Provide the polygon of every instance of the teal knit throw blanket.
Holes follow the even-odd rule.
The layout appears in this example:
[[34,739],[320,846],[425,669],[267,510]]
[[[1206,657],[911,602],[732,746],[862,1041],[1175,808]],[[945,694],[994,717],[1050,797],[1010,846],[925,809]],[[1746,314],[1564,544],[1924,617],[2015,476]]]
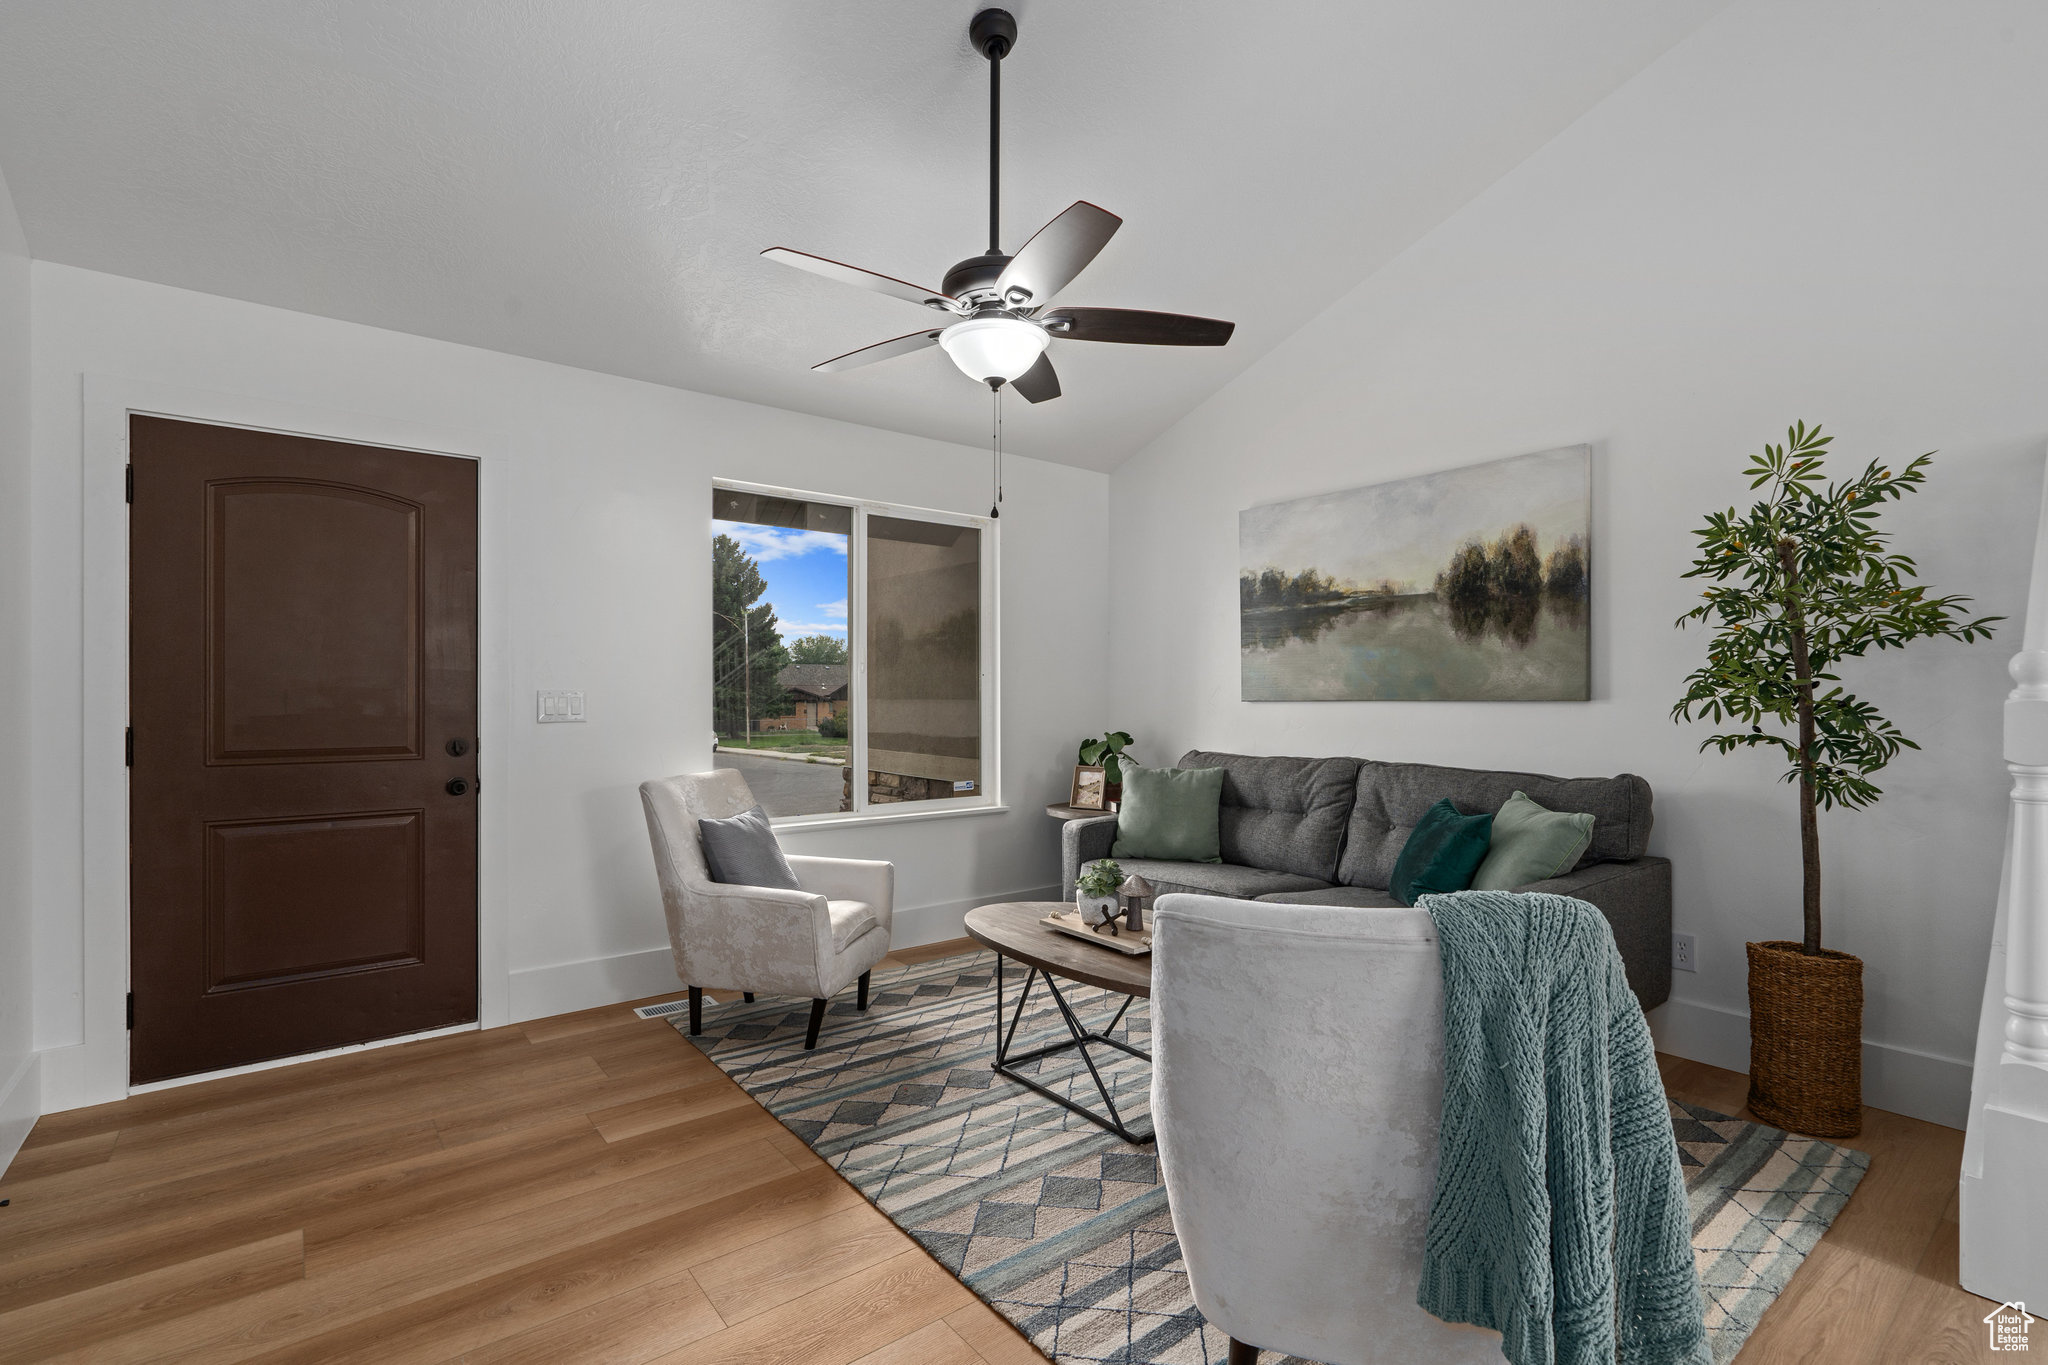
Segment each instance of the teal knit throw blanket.
[[1710,1365],[1679,1157],[1648,1030],[1605,919],[1588,903],[1557,895],[1470,891],[1421,898],[1437,929],[1443,977],[1445,1076],[1437,1179],[1427,1230],[1418,1304],[1441,1319],[1500,1330],[1504,1358],[1518,1365]]

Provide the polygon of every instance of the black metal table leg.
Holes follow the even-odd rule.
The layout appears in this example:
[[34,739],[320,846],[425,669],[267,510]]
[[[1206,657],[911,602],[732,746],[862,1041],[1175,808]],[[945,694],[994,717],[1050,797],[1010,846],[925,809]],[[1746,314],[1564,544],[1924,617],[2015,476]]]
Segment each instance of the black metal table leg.
[[[1150,1054],[1122,1040],[1107,1036],[1125,1016],[1133,997],[1127,996],[1104,1030],[1097,1032],[1085,1029],[1050,974],[1033,967],[1028,970],[1026,980],[1005,1028],[1003,992],[1003,954],[996,954],[996,1002],[997,1048],[992,1070],[1023,1085],[1131,1143],[1140,1145],[1154,1142],[1154,1133],[1134,1133],[1123,1121],[1106,1084],[1089,1051],[1090,1043],[1107,1045],[1149,1062]],[[1078,1052],[1108,1113],[1107,1117],[1017,1071],[1016,1066],[1071,1050]],[[1010,1051],[1032,988],[1042,975],[1070,1037],[1017,1054]]]

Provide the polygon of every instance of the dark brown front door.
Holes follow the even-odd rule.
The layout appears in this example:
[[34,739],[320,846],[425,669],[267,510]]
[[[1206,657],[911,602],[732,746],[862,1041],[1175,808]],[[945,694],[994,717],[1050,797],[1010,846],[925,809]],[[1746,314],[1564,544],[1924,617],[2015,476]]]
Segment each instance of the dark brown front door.
[[130,585],[132,1081],[144,1083],[476,1019],[476,467],[466,460],[164,419],[133,417]]

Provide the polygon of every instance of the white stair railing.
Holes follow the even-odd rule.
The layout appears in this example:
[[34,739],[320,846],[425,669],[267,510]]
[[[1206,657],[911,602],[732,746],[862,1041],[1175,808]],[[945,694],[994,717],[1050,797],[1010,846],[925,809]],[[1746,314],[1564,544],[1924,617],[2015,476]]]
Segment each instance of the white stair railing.
[[2008,666],[2016,685],[2004,706],[2004,754],[2013,783],[2006,850],[1982,1006],[1959,1196],[1961,1281],[1964,1288],[1997,1302],[2031,1302],[2037,1313],[2048,1307],[2048,484],[2044,484],[2043,510],[2037,533],[2022,649]]

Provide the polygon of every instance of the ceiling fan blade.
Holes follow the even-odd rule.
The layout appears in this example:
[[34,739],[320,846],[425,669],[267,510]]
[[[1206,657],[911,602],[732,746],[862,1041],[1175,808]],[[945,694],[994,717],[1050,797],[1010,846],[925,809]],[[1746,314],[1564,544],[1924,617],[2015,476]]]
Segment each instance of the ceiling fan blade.
[[[997,293],[1014,307],[1044,306],[1089,264],[1122,224],[1122,218],[1085,201],[1078,201],[1039,230],[1012,259],[996,282]],[[1023,290],[1025,297],[1011,298],[1012,290]]]
[[1060,397],[1062,392],[1058,378],[1048,354],[1042,352],[1035,364],[1022,375],[1011,382],[1011,387],[1030,402],[1035,404]]
[[1109,308],[1072,308],[1063,306],[1037,319],[1055,337],[1074,340],[1155,345],[1219,346],[1228,342],[1236,325],[1231,322],[1171,313]]
[[945,294],[887,276],[807,253],[776,246],[760,253],[765,257],[824,277],[900,298],[910,302],[954,313],[969,312],[965,305]]
[[940,330],[927,330],[910,334],[861,348],[826,361],[811,367],[817,372],[835,372],[851,369],[925,349],[937,345]]

